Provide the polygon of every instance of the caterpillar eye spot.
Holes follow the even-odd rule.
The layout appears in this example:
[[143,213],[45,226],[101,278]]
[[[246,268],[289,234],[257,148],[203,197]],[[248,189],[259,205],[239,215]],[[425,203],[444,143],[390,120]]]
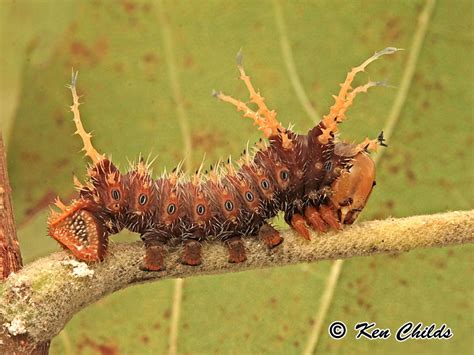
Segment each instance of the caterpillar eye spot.
[[196,213],[197,211],[198,215],[203,215],[205,212],[205,207],[201,204],[199,204],[196,208]]
[[119,201],[121,197],[121,194],[119,190],[117,189],[112,189],[111,194],[111,195],[114,200]]
[[167,208],[167,211],[169,215],[173,215],[175,213],[176,209],[176,205],[172,203],[173,204],[169,204]]
[[267,182],[269,181],[265,179],[261,181],[261,186],[264,190],[268,190],[270,186],[269,182]]
[[245,194],[246,199],[250,202],[252,202],[254,200],[254,196],[252,192],[248,191]]
[[142,206],[146,204],[148,200],[148,199],[147,195],[143,194],[140,194],[140,195],[138,199],[140,205]]
[[232,202],[233,201],[227,200],[225,203],[225,209],[230,212],[231,211],[233,210],[234,206]]
[[287,181],[289,178],[289,171],[287,170],[282,170],[280,173],[280,177],[282,181]]

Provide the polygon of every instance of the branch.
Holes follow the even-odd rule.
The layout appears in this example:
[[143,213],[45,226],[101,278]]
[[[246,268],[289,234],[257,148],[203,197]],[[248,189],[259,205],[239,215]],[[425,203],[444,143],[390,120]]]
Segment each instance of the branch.
[[[7,279],[10,274],[17,272],[22,268],[22,259],[15,226],[13,212],[11,197],[11,189],[8,176],[3,138],[0,131],[0,291],[2,286],[1,282]],[[13,353],[24,353],[47,354],[49,349],[49,339],[42,342],[31,341],[27,338],[27,334],[19,334],[15,336],[11,336],[6,328],[1,327],[0,330],[0,354]],[[3,323],[0,316],[0,325]]]
[[221,243],[210,243],[203,247],[203,264],[197,267],[184,266],[179,263],[180,250],[171,250],[167,258],[166,271],[158,272],[145,272],[138,269],[145,252],[141,242],[111,246],[109,255],[104,262],[90,265],[74,260],[65,252],[59,252],[31,263],[18,273],[11,275],[0,291],[0,323],[11,333],[23,333],[35,341],[40,342],[51,338],[60,332],[73,315],[88,305],[111,293],[137,283],[160,279],[232,272],[268,267],[323,260],[345,258],[383,253],[399,253],[418,248],[447,246],[474,242],[474,210],[366,222],[350,226],[339,232],[332,232],[322,235],[314,234],[309,242],[289,231],[282,232],[285,242],[270,252],[257,238],[247,238],[245,241],[249,259],[243,264],[227,264],[227,251]]
[[19,245],[17,237],[13,214],[11,196],[11,190],[9,182],[2,136],[0,135],[0,280],[6,279],[10,273],[18,271],[22,266],[22,262]]

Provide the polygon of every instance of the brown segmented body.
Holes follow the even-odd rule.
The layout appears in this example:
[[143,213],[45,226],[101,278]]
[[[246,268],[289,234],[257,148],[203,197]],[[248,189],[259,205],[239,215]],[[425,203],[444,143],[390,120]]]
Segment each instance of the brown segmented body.
[[167,244],[184,244],[182,263],[195,266],[201,262],[201,241],[221,240],[227,244],[230,262],[242,262],[246,259],[242,236],[257,235],[270,247],[276,247],[282,240],[278,232],[267,222],[280,211],[284,212],[285,220],[304,237],[309,239],[308,225],[319,232],[352,223],[365,205],[375,183],[375,167],[367,152],[384,143],[383,135],[357,145],[336,141],[335,134],[356,94],[376,85],[372,82],[351,90],[350,83],[358,71],[363,71],[368,64],[382,55],[396,52],[392,47],[379,52],[349,73],[328,115],[304,136],[282,127],[276,119],[276,112],[268,109],[259,93],[255,91],[240,62],[238,64],[242,79],[249,90],[251,102],[257,105],[258,111],[253,111],[244,103],[218,92],[215,97],[232,104],[255,122],[269,140],[269,146],[258,143],[253,154],[246,152],[237,164],[219,165],[208,174],[197,173],[188,178],[178,170],[154,180],[149,174],[146,163],[138,162],[128,173],[121,173],[113,163],[95,150],[80,123],[79,103],[75,89],[76,75],[71,86],[75,121],[85,145],[86,154],[93,160],[94,165],[89,171],[89,181],[79,188],[79,198],[68,207],[57,202],[63,213],[53,213],[49,221],[49,234],[78,258],[87,261],[102,260],[106,254],[108,236],[126,228],[141,235],[146,247],[143,269],[162,270]]

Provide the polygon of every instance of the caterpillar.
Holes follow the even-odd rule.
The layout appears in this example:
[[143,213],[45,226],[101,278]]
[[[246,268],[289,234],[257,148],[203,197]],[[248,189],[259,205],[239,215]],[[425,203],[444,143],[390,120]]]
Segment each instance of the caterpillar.
[[[269,221],[282,210],[286,222],[303,238],[310,240],[310,228],[320,233],[333,229],[338,230],[344,225],[353,223],[365,206],[375,184],[375,165],[369,154],[380,146],[386,146],[382,131],[376,139],[366,138],[362,143],[353,144],[337,140],[338,127],[346,118],[346,112],[358,94],[385,83],[371,81],[355,88],[350,87],[356,75],[381,56],[395,53],[398,48],[388,47],[349,71],[327,115],[305,135],[296,133],[291,128],[284,128],[276,118],[277,113],[267,107],[263,96],[254,87],[243,67],[242,53],[237,54],[237,68],[251,98],[248,104],[215,90],[212,94],[220,100],[231,104],[246,117],[252,119],[269,143],[260,139],[252,151],[246,150],[235,165],[230,159],[225,163],[218,163],[206,173],[202,172],[202,167],[191,176],[185,175],[180,166],[156,179],[149,174],[150,161],[138,160],[127,173],[121,173],[111,160],[96,150],[92,144],[91,134],[86,132],[82,123],[79,108],[79,98],[76,91],[77,72],[72,74],[70,89],[73,101],[70,107],[73,113],[76,132],[82,139],[84,152],[92,161],[84,184],[73,178],[79,196],[67,206],[58,199],[55,204],[61,211],[52,211],[48,221],[48,234],[77,258],[87,262],[102,261],[107,253],[109,236],[126,229],[140,234],[146,249],[141,269],[152,271],[163,270],[168,246],[182,244],[181,264],[195,266],[201,263],[202,241],[222,241],[228,249],[228,262],[239,263],[247,260],[243,236],[259,237],[269,249],[277,247],[284,240]],[[250,109],[249,104],[255,105],[256,110]]]

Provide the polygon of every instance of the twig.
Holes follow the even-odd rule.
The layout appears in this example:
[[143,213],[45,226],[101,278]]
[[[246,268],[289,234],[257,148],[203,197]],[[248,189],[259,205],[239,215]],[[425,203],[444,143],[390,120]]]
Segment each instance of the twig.
[[167,258],[166,271],[160,272],[144,272],[138,269],[145,250],[140,242],[131,244],[112,246],[110,254],[104,262],[88,266],[73,259],[65,252],[59,252],[31,263],[18,273],[10,276],[0,292],[0,315],[6,328],[15,322],[33,340],[39,342],[49,339],[58,334],[73,315],[88,305],[111,293],[137,283],[160,279],[222,273],[330,259],[336,259],[385,253],[402,253],[416,248],[454,245],[474,242],[474,210],[367,222],[345,228],[342,232],[332,232],[322,235],[313,235],[310,243],[291,231],[282,232],[285,242],[270,252],[257,238],[247,238],[245,241],[249,259],[243,264],[230,264],[226,262],[227,256],[225,247],[220,243],[209,243],[203,247],[203,264],[196,267],[180,265],[179,260],[181,250],[171,250]]
[[[0,132],[0,289],[3,287],[2,283],[13,273],[18,272],[22,267],[22,261],[21,254],[16,232],[11,197],[11,190],[8,177],[5,152],[2,135]],[[48,354],[50,341],[47,338],[40,342],[29,339],[26,334],[16,333],[14,328],[10,322],[10,328],[6,327],[0,327],[0,354],[6,354],[19,353],[26,354],[30,353],[41,354]],[[0,324],[2,324],[2,317],[0,317]],[[14,322],[13,326],[17,325]]]
[[11,190],[9,182],[2,136],[0,134],[0,280],[6,279],[10,273],[18,271],[22,266],[22,261],[16,231],[13,214],[11,198]]

